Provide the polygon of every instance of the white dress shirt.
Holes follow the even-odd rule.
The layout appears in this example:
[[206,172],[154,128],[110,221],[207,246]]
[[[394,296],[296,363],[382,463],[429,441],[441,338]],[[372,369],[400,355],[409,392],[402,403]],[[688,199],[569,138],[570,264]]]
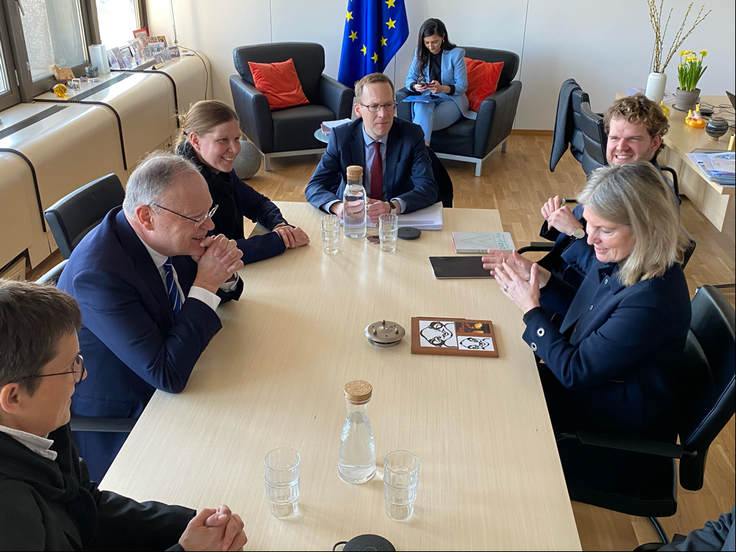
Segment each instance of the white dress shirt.
[[50,439],[41,437],[30,433],[0,425],[0,432],[9,435],[35,453],[43,457],[51,460],[55,460],[57,456],[57,452],[50,449],[54,441]]

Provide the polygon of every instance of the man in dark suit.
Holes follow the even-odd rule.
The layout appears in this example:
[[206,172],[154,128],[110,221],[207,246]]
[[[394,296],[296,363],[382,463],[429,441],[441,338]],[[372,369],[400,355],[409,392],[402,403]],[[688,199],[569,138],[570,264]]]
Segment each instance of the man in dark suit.
[[306,199],[316,207],[343,217],[342,197],[347,177],[346,172],[347,166],[356,165],[364,167],[363,183],[368,195],[366,213],[374,223],[382,213],[407,213],[430,206],[437,201],[438,191],[421,128],[413,123],[394,118],[396,107],[393,83],[383,73],[372,73],[355,84],[355,111],[359,118],[332,130],[326,151],[306,188]]
[[0,279],[0,459],[0,550],[153,550],[173,547],[179,550],[240,550],[246,541],[242,520],[226,506],[199,511],[155,502],[141,503],[108,491],[101,491],[89,475],[72,440],[69,426],[71,397],[75,386],[87,376],[77,337],[83,320],[75,300],[54,286]]
[[[123,207],[114,208],[76,247],[59,281],[59,287],[77,299],[83,316],[83,325],[79,333],[80,348],[90,370],[90,376],[78,385],[72,400],[73,416],[138,419],[156,389],[174,393],[182,392],[198,358],[222,324],[215,310],[221,300],[238,299],[243,287],[236,271],[243,266],[236,243],[222,236],[206,236],[213,227],[211,216],[215,210],[205,181],[195,166],[183,157],[158,153],[141,163],[129,178]],[[126,433],[75,432],[75,440],[90,469],[92,480],[100,481],[127,437]]]

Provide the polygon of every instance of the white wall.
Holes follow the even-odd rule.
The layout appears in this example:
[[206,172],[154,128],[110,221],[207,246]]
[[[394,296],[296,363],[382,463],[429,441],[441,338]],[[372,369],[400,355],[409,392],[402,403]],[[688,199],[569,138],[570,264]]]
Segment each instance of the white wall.
[[[438,17],[446,23],[451,40],[456,44],[512,50],[521,56],[521,68],[517,78],[523,82],[523,87],[515,129],[549,129],[553,127],[558,91],[565,78],[574,77],[589,94],[594,110],[603,111],[619,91],[645,86],[650,67],[653,37],[646,0],[619,0],[614,3],[585,0],[550,1],[542,0],[406,0],[411,35],[385,72],[402,86],[411,61],[419,25],[428,17]],[[238,46],[267,42],[314,41],[325,46],[327,75],[337,76],[347,0],[173,0],[179,43],[204,53],[212,63],[213,92],[216,99],[232,103],[228,79],[234,72],[232,50]],[[735,89],[736,11],[733,0],[703,0],[713,12],[685,41],[683,49],[710,51],[705,61],[708,68],[700,82],[703,94],[720,95]],[[173,41],[169,0],[146,0],[151,34],[164,34]],[[668,48],[689,3],[685,0],[667,0],[665,7],[674,9],[665,44]],[[667,91],[677,88],[677,55],[667,67]]]

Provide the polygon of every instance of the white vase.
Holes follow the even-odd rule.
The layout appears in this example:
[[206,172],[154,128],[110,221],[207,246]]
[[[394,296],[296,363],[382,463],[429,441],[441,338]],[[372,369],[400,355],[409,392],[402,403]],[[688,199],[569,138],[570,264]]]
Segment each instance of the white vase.
[[648,79],[645,93],[646,97],[653,101],[654,103],[659,104],[663,100],[666,82],[666,73],[651,72]]

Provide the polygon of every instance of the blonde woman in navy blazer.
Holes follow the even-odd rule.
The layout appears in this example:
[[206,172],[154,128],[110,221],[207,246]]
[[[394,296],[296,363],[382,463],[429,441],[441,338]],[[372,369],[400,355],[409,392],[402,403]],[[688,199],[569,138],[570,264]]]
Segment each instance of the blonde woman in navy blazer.
[[[543,362],[539,369],[552,424],[558,435],[582,429],[675,443],[677,436],[678,367],[684,349],[691,318],[689,292],[680,262],[687,243],[671,193],[660,172],[648,161],[605,167],[593,172],[579,198],[584,207],[588,243],[593,246],[597,260],[578,289],[554,277],[544,269],[516,254],[492,270],[503,292],[523,310],[526,329],[522,337]],[[603,488],[644,481],[656,475],[670,460],[636,453],[583,445],[575,440],[558,440],[558,447],[568,485]],[[549,310],[564,317],[560,325],[550,320]]]
[[438,19],[431,18],[424,22],[420,28],[417,48],[405,85],[410,91],[419,94],[435,96],[430,102],[412,102],[412,121],[423,128],[426,145],[430,144],[432,131],[446,128],[462,117],[476,119],[477,113],[469,110],[469,104],[466,94],[468,83],[464,49],[457,47],[449,41],[444,23]]

